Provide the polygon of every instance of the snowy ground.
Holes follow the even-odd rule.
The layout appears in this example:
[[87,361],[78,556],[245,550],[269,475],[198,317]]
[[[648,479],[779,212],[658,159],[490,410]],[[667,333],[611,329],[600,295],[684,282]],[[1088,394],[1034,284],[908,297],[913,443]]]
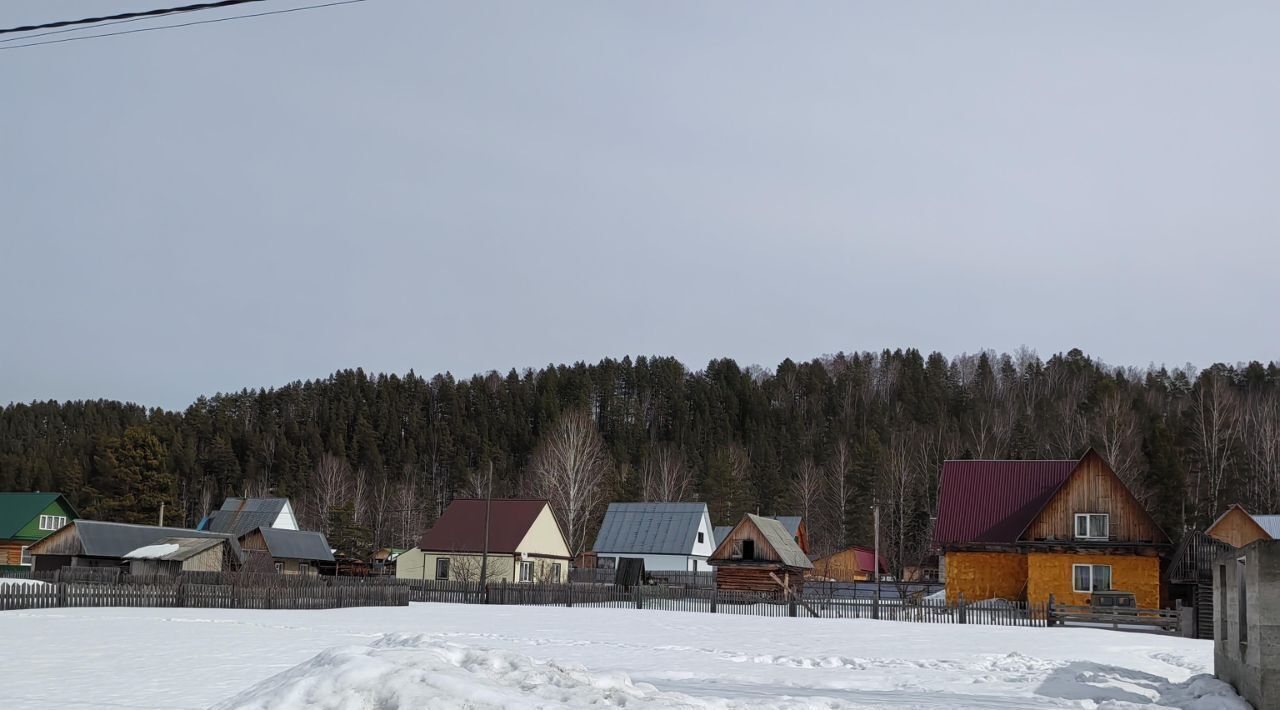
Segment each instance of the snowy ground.
[[590,707],[665,708],[1186,708],[1199,710],[1248,708],[1227,686],[1202,675],[1212,667],[1211,642],[1089,629],[1040,629],[843,620],[780,619],[654,611],[415,604],[410,607],[291,611],[101,608],[0,613],[0,658],[10,659],[0,672],[0,705],[9,710],[32,708],[198,708],[284,710],[304,707],[349,709]]

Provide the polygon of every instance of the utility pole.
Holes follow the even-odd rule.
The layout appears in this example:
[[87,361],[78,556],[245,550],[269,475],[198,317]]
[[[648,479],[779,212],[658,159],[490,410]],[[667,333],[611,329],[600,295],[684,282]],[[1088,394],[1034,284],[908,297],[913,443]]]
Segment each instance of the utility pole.
[[480,571],[480,581],[482,589],[487,582],[487,560],[489,545],[489,536],[492,484],[492,476],[493,470],[492,461],[490,458],[488,468],[488,473],[485,491],[485,498],[486,504],[485,509],[484,538],[482,556],[482,561]]
[[159,514],[159,518],[158,527],[164,527],[164,515],[165,503],[162,501],[160,505]]
[[880,508],[877,501],[873,506],[874,516],[874,553],[875,559],[873,560],[874,574],[874,578],[877,584],[877,589],[880,582],[880,571],[879,567],[880,563]]

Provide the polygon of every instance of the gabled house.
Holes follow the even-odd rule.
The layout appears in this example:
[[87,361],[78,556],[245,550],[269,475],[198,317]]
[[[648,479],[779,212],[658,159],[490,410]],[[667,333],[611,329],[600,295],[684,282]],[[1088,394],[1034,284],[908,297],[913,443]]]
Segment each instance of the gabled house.
[[248,498],[230,497],[225,500],[221,508],[200,522],[196,529],[231,534],[238,538],[261,527],[291,530],[298,530],[299,526],[291,504],[287,498]]
[[265,571],[273,569],[277,574],[312,576],[319,574],[319,565],[335,563],[334,555],[324,535],[319,532],[275,528],[263,526],[246,533],[239,538],[239,543],[245,554],[247,568],[256,571]]
[[1059,604],[1087,604],[1093,592],[1112,590],[1133,592],[1139,607],[1160,607],[1160,554],[1170,546],[1168,537],[1100,455],[1090,449],[1080,460],[1017,460],[946,461],[943,466],[933,544],[939,555],[939,576],[946,584],[947,599],[953,601],[962,593],[967,601],[997,598],[1045,603],[1051,594]]
[[566,582],[572,556],[560,525],[547,500],[497,499],[487,502],[482,499],[456,499],[422,537],[417,548],[399,554],[396,561],[396,577],[400,579],[481,582],[480,567],[485,566],[485,582]]
[[707,560],[715,548],[714,536],[707,505],[703,503],[669,502],[652,503],[629,502],[609,504],[593,548],[596,558],[596,568],[614,569],[619,558],[643,558],[645,571],[708,571]]
[[1211,537],[1234,547],[1239,548],[1257,540],[1274,540],[1280,538],[1280,515],[1249,514],[1240,504],[1233,504],[1206,529],[1205,533]]
[[[814,560],[811,578],[842,582],[853,582],[873,580],[875,575],[876,557],[874,550],[856,546],[852,546]],[[879,560],[879,567],[881,574],[887,573],[888,568],[882,555]]]
[[39,493],[17,492],[13,493],[0,493],[0,570],[9,567],[29,566],[32,560],[28,550],[31,546],[78,517],[76,511],[60,493]]
[[243,560],[238,540],[229,534],[165,527],[77,519],[30,547],[34,571],[47,571],[67,566],[76,567],[107,567],[118,568],[128,561],[126,555],[140,548],[156,544],[167,538],[213,538],[227,540],[235,560]]
[[168,537],[126,553],[123,558],[128,561],[130,575],[173,575],[183,572],[221,572],[233,570],[238,564],[229,538],[217,537]]
[[723,591],[742,591],[782,597],[798,593],[803,589],[804,575],[814,568],[807,555],[802,551],[791,533],[776,519],[746,514],[721,541],[709,559],[709,564],[716,568],[716,588]]

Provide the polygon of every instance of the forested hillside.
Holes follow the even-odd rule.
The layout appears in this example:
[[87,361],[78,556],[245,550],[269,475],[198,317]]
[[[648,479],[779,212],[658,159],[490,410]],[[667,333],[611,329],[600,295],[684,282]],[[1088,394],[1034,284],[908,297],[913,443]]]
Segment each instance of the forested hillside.
[[0,490],[61,490],[90,518],[152,522],[165,501],[167,523],[193,525],[226,495],[282,495],[292,498],[305,522],[349,549],[410,544],[451,498],[481,494],[491,466],[494,494],[551,497],[576,547],[588,546],[607,500],[705,500],[711,505],[715,524],[729,523],[745,511],[805,515],[816,551],[870,540],[872,503],[881,504],[883,541],[895,565],[914,562],[925,547],[941,461],[948,458],[1077,458],[1090,445],[1102,453],[1176,539],[1184,527],[1203,525],[1231,501],[1259,511],[1280,511],[1280,365],[1212,366],[1203,372],[1108,368],[1075,350],[1043,361],[1031,353],[946,356],[908,351],[835,355],[804,363],[785,361],[771,372],[719,360],[694,373],[672,358],[644,357],[471,377],[371,375],[356,370],[273,389],[202,397],[181,414],[110,401],[16,404],[0,411]]

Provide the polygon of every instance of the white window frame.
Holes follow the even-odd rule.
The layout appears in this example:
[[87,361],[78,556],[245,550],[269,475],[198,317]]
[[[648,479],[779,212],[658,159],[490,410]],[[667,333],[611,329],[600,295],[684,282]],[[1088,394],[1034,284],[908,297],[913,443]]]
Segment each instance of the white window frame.
[[[444,557],[436,558],[435,565],[434,578],[437,580],[448,580],[450,571],[451,563],[450,558]],[[441,563],[444,562],[444,576],[441,576]]]
[[55,531],[66,525],[67,521],[67,516],[44,515],[40,515],[38,525],[40,531]]
[[560,563],[552,563],[551,568],[551,579],[552,583],[560,584],[562,569]]
[[[1072,579],[1073,591],[1077,593],[1091,594],[1095,592],[1112,591],[1113,570],[1111,565],[1093,564],[1073,564],[1071,575]],[[1104,567],[1108,569],[1107,576],[1108,584],[1106,589],[1093,589],[1096,580],[1095,569],[1100,567]],[[1078,568],[1085,568],[1088,572],[1088,589],[1081,589],[1077,586],[1076,581],[1078,577],[1076,572]]]
[[19,564],[23,566],[31,566],[33,563],[33,558],[30,552],[29,546],[21,546],[20,553],[20,560]]
[[523,583],[533,583],[533,561],[520,561],[518,569],[518,582]]
[[[1110,534],[1109,513],[1075,513],[1074,518],[1074,526],[1073,531],[1075,539],[1084,540],[1109,540]],[[1103,530],[1099,531],[1094,528],[1095,518],[1101,518]],[[1084,522],[1085,535],[1080,533],[1082,518]]]
[[274,564],[275,572],[278,574],[283,574],[284,570],[284,563],[280,561],[275,561]]
[[298,569],[299,573],[305,575],[310,573],[311,567],[310,563],[303,562],[299,562]]

